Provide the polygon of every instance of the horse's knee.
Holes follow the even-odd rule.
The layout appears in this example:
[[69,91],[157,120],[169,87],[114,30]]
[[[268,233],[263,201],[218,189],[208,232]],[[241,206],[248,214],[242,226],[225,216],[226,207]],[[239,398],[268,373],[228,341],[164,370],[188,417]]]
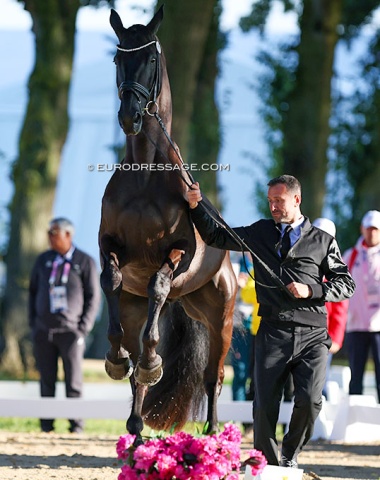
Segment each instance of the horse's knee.
[[100,283],[103,290],[106,295],[110,295],[119,293],[122,285],[122,275],[119,269],[113,261],[108,261],[104,266],[103,270],[100,276]]

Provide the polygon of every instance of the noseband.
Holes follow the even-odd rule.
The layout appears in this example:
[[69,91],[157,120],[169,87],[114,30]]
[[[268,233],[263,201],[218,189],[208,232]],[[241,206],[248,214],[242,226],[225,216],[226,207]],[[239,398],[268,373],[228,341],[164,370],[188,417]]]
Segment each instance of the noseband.
[[158,40],[154,40],[146,44],[135,48],[125,49],[117,45],[117,50],[124,52],[129,53],[141,50],[155,43],[157,53],[155,74],[154,78],[153,85],[150,91],[138,82],[130,81],[123,81],[118,88],[118,96],[121,101],[125,91],[130,91],[136,95],[140,104],[141,104],[140,95],[144,97],[147,103],[145,108],[141,111],[143,116],[146,111],[149,115],[153,115],[149,111],[149,106],[154,105],[157,112],[158,108],[156,101],[159,94],[161,86],[160,83],[160,61],[161,47]]

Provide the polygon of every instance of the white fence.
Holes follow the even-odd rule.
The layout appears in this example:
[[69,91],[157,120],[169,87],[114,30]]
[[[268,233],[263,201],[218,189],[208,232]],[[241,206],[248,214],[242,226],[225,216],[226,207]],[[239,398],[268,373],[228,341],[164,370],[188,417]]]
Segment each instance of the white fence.
[[[75,399],[64,397],[64,383],[58,383],[57,398],[40,398],[38,382],[0,382],[0,417],[66,418],[78,418],[117,419],[126,420],[130,411],[132,397],[129,384],[125,382],[121,383],[93,384],[85,383],[83,398]],[[380,406],[373,395],[348,396],[349,369],[345,367],[333,367],[331,373],[332,381],[329,382],[329,402],[325,401],[321,412],[317,420],[313,438],[347,441],[363,442],[380,441]],[[225,385],[218,403],[218,417],[221,422],[235,421],[248,423],[252,422],[252,402],[231,402],[231,389]],[[294,404],[282,402],[280,410],[279,423],[288,425]],[[368,376],[366,382],[368,391]]]

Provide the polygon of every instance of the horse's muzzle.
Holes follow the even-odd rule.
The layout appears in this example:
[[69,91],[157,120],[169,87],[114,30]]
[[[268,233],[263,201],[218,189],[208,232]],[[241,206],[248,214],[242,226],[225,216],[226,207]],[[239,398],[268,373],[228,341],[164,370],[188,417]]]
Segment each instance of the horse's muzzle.
[[136,112],[132,117],[128,115],[127,116],[122,114],[122,110],[119,110],[118,117],[120,126],[126,135],[137,135],[141,132],[142,126],[143,117],[140,112]]

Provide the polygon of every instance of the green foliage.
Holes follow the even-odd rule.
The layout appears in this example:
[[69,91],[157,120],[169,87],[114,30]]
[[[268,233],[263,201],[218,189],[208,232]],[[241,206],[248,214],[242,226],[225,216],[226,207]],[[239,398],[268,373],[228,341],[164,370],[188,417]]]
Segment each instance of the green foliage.
[[373,13],[379,6],[378,0],[362,0],[359,2],[356,0],[344,0],[344,5],[342,19],[342,26],[343,28],[342,37],[349,41],[360,34],[363,26],[369,24],[373,18]]
[[241,18],[240,23],[240,27],[244,33],[254,28],[259,28],[261,32],[263,31],[267,18],[269,14],[272,2],[271,0],[260,0],[254,3],[253,2],[251,13],[247,16]]
[[[243,32],[247,32],[254,28],[259,28],[260,32],[263,33],[266,22],[271,9],[272,8],[273,0],[259,0],[252,3],[251,12],[246,16],[241,18],[239,25]],[[296,10],[299,2],[291,0],[282,0],[285,12],[292,10]]]
[[101,7],[105,5],[109,5],[111,7],[115,7],[115,0],[80,0],[81,6],[91,6],[96,8]]

